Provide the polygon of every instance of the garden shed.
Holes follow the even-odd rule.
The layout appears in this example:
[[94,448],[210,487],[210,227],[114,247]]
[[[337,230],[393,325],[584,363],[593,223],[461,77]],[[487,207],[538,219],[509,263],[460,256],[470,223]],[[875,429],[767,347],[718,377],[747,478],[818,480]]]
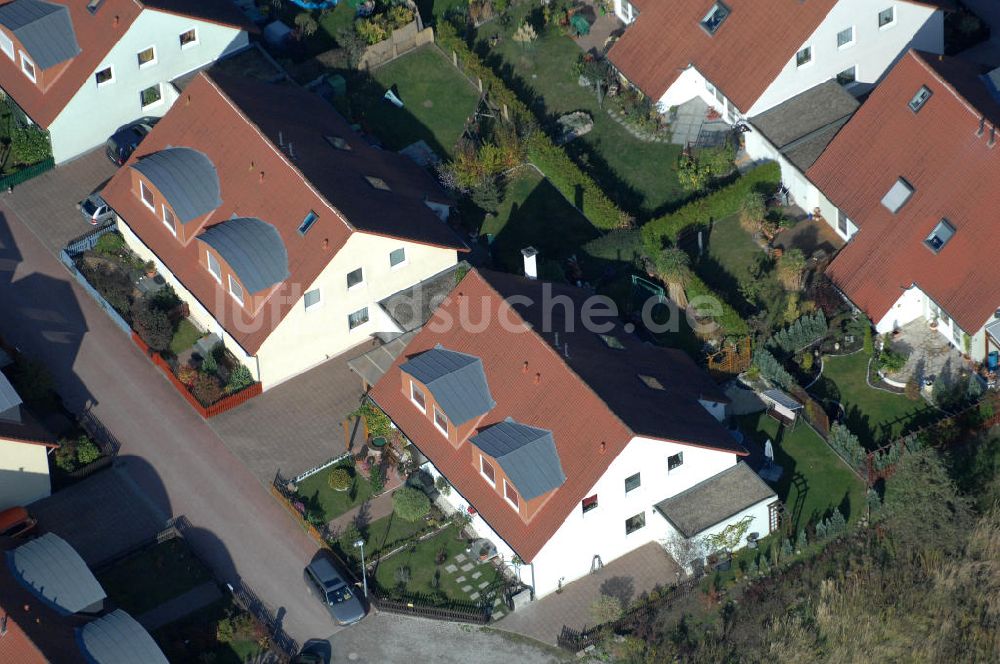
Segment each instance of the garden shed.
[[796,420],[798,411],[803,410],[803,405],[781,390],[777,389],[769,389],[759,395],[766,405],[769,414],[788,424],[793,424]]

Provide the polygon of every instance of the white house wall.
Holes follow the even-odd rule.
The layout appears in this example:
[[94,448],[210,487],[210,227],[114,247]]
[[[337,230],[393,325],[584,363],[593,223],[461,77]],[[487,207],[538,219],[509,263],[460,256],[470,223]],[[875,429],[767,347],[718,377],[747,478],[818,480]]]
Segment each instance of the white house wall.
[[[307,311],[300,298],[262,345],[257,354],[260,360],[261,381],[266,389],[327,360],[367,340],[374,333],[387,331],[387,323],[377,302],[455,266],[458,252],[448,249],[356,232],[335,255],[313,284],[302,284],[299,295],[318,287],[321,293],[321,303]],[[369,322],[350,330],[348,324],[349,314],[368,307]],[[363,271],[363,284],[347,289],[347,274],[360,267]],[[389,253],[404,247],[406,261],[397,267],[390,267]]]
[[[888,2],[873,2],[869,0],[840,0],[806,42],[799,47],[812,46],[812,62],[797,68],[794,52],[779,74],[747,112],[751,117],[772,108],[792,97],[832,78],[852,66],[856,67],[857,84],[850,90],[858,95],[871,89],[903,54],[910,48],[936,53],[943,53],[944,24],[943,13],[927,6],[902,1]],[[837,34],[846,28],[854,26],[854,45],[837,48]],[[878,14],[891,6],[895,8],[895,22],[884,28],[878,28]]]
[[876,331],[880,334],[890,333],[895,329],[900,328],[918,318],[925,316],[927,306],[925,294],[918,288],[913,286],[904,291],[892,307],[876,324]]
[[[163,116],[178,96],[171,80],[248,46],[249,42],[246,32],[236,28],[197,20],[192,18],[145,9],[96,68],[50,126],[50,131],[54,160],[59,163],[104,143],[119,127],[144,116]],[[161,101],[142,108],[139,92],[157,83],[161,84]],[[150,46],[155,46],[156,63],[139,68],[136,55]],[[94,75],[109,66],[113,67],[115,81],[98,87]],[[196,28],[198,43],[181,48],[178,36],[191,28]]]
[[715,87],[695,67],[691,66],[684,70],[658,101],[658,107],[661,113],[668,113],[671,107],[678,106],[695,98],[700,98],[717,111],[728,121],[734,123],[739,119],[739,112],[728,100],[723,91],[718,91],[722,96],[722,101],[718,99]]
[[0,439],[0,511],[15,506],[23,506],[50,495],[51,490],[46,446]]

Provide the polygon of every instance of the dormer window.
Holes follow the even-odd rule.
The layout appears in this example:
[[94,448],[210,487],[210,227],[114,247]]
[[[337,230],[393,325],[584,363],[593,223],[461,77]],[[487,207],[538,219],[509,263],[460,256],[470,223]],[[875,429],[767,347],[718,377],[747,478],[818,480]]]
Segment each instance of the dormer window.
[[933,93],[927,86],[922,86],[908,103],[909,109],[915,113],[919,112],[924,105],[931,97]]
[[704,17],[700,23],[701,27],[710,35],[714,35],[731,12],[729,8],[721,2],[716,2]]
[[480,471],[483,476],[491,485],[495,486],[495,470],[493,466],[484,456],[480,455]]
[[229,275],[228,280],[229,288],[229,292],[234,299],[242,305],[244,304],[244,294],[243,289],[239,282],[231,275]]
[[413,402],[422,412],[426,412],[426,401],[424,392],[415,382],[411,381],[411,388],[410,395]]
[[161,204],[163,222],[167,226],[171,233],[175,235],[177,234],[175,218],[172,212],[165,204]]
[[434,408],[434,422],[437,427],[445,436],[449,436],[449,423],[447,417],[442,410],[435,405]]
[[519,497],[517,492],[511,484],[505,479],[504,482],[504,495],[507,500],[515,509],[519,509]]
[[2,32],[0,32],[0,48],[11,60],[15,60],[15,53],[13,41],[8,36]]
[[955,229],[947,219],[941,219],[929,236],[925,239],[924,243],[930,250],[936,254],[948,243],[955,233]]
[[151,210],[155,211],[154,196],[152,190],[146,186],[144,182],[141,180],[139,181],[140,197],[144,204]]
[[913,195],[915,189],[905,179],[900,177],[883,198],[881,202],[883,206],[893,213],[897,213]]
[[21,67],[23,72],[32,82],[36,82],[36,76],[34,63],[28,57],[24,52],[19,51],[21,62]]

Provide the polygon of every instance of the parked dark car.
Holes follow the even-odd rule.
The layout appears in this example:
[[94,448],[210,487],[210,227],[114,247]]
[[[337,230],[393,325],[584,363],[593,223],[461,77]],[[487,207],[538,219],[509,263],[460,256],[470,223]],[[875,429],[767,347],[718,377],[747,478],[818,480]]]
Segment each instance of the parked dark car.
[[19,506],[0,511],[0,536],[6,537],[19,538],[25,537],[31,533],[37,525],[37,521],[31,517],[27,510],[23,507]]
[[108,140],[106,144],[106,153],[108,157],[115,165],[120,166],[124,164],[155,124],[155,119],[143,119],[120,127]]
[[305,568],[304,575],[309,591],[320,599],[336,622],[341,625],[349,625],[359,622],[365,615],[365,610],[353,587],[348,583],[340,572],[325,555],[319,555]]
[[299,653],[290,659],[290,664],[330,664],[332,656],[332,649],[330,643],[321,639],[311,639],[305,643]]

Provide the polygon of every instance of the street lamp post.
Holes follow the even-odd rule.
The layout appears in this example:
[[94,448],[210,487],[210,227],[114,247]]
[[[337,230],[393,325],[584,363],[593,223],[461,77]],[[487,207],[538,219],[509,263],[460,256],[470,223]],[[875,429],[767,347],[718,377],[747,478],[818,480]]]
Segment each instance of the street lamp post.
[[364,555],[364,540],[360,539],[354,542],[354,547],[359,548],[361,552],[362,572],[363,587],[364,595],[367,600],[368,593],[366,571]]

